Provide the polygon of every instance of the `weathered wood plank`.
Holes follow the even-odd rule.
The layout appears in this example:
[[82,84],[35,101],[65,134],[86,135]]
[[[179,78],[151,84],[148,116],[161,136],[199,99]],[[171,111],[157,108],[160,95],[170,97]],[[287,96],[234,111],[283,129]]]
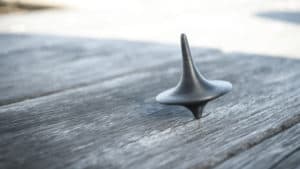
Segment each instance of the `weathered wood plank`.
[[248,169],[253,169],[251,168],[260,169],[284,169],[288,168],[291,169],[295,168],[300,165],[300,124],[298,124],[293,127],[268,139],[248,150],[226,161],[217,167],[215,169],[241,169],[239,168]]
[[[152,43],[133,42],[116,40],[102,40],[78,38],[71,38],[51,36],[0,34],[0,44],[1,48],[0,55],[1,60],[0,65],[0,105],[3,105],[50,94],[73,88],[79,87],[98,82],[135,71],[137,71],[168,62],[180,61],[180,48],[176,45],[163,45]],[[219,50],[209,49],[198,49],[194,51],[197,55],[202,55],[204,61],[208,55],[220,54]]]
[[299,148],[300,150],[299,146],[298,149],[296,149],[285,157],[280,161],[279,162],[274,164],[275,165],[270,167],[273,167],[271,168],[278,169],[292,168],[296,169],[300,167],[300,153]]
[[[204,74],[217,79],[223,79],[231,81],[234,86],[233,92],[209,104],[206,110],[210,115],[198,121],[193,121],[191,113],[180,107],[160,105],[154,101],[155,95],[166,88],[174,85],[178,79],[180,62],[168,62],[137,71],[104,80],[100,83],[72,89],[47,96],[0,107],[0,168],[161,168],[210,168],[215,166],[282,131],[300,122],[300,87],[299,60],[286,59],[242,54],[219,54],[197,59],[197,64],[201,64],[200,68]],[[169,46],[160,46],[168,53]]]

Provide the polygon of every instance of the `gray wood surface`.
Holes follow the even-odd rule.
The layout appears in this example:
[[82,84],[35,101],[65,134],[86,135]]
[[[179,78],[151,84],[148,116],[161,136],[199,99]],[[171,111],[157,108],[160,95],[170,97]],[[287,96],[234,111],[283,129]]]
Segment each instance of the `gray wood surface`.
[[241,169],[239,168],[248,169],[254,168],[257,169],[285,169],[287,168],[292,169],[296,168],[300,166],[300,124],[298,124],[289,129],[278,134],[271,138],[264,141],[250,149],[244,152],[239,155],[227,160],[222,164],[215,168],[226,169]]
[[[209,115],[198,121],[194,120],[192,114],[182,107],[159,105],[154,99],[157,93],[176,84],[180,73],[180,51],[178,45],[172,45],[112,40],[103,40],[30,35],[0,35],[1,50],[0,83],[1,102],[0,113],[0,168],[151,168],[221,168],[232,167],[248,156],[251,163],[260,163],[263,167],[267,161],[261,160],[268,149],[279,153],[282,157],[294,150],[291,155],[281,161],[279,165],[292,166],[299,157],[298,149],[299,145],[300,97],[300,61],[286,58],[274,58],[267,56],[239,53],[224,53],[215,49],[192,48],[192,52],[201,71],[212,79],[224,79],[232,82],[234,87],[232,92],[209,104],[205,110]],[[288,151],[279,149],[284,143],[290,144]],[[242,163],[239,165],[250,167],[254,165]],[[267,154],[265,159],[273,159]],[[275,144],[276,140],[283,140]],[[279,158],[272,162],[277,162]]]
[[[178,56],[180,49],[176,46],[169,46],[152,43],[136,43],[127,41],[109,40],[101,40],[77,38],[69,38],[50,36],[43,37],[39,36],[21,35],[9,35],[1,34],[0,43],[1,48],[0,53],[1,57],[0,68],[0,90],[2,93],[0,96],[0,105],[4,105],[28,99],[47,95],[65,90],[83,86],[93,83],[98,82],[118,76],[168,63],[173,61],[180,60]],[[218,50],[210,49],[195,50],[195,53],[204,55],[218,53]]]

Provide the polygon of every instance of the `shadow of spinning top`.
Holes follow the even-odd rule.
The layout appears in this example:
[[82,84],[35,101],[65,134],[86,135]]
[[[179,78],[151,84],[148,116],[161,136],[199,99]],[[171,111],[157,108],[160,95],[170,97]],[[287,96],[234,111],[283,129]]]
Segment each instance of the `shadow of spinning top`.
[[181,34],[181,46],[183,63],[182,66],[183,66],[181,78],[179,82],[176,86],[161,93],[155,98],[159,103],[171,105],[179,105],[184,106],[190,110],[193,114],[196,119],[201,119],[203,110],[207,102],[217,98],[223,95],[228,92],[232,89],[232,84],[228,82],[224,81],[214,80],[209,80],[204,77],[198,70],[195,65],[192,58],[188,42],[185,34]]

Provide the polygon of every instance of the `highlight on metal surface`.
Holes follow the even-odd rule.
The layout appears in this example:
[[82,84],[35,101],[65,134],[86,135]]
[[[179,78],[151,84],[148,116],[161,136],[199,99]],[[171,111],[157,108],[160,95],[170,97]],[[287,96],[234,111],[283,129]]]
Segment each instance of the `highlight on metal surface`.
[[219,97],[230,91],[232,88],[232,84],[229,82],[217,80],[209,80],[204,77],[197,68],[194,63],[189,46],[186,35],[181,33],[181,39],[182,61],[182,74],[179,82],[176,86],[161,93],[157,95],[156,100],[160,103],[170,105],[180,105],[185,107],[191,111],[196,119],[201,119],[203,110],[208,101],[210,101]]

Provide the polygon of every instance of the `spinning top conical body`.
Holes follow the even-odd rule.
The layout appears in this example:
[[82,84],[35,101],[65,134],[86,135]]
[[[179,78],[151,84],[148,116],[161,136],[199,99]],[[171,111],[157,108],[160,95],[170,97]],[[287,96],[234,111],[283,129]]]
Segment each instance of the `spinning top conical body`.
[[155,98],[159,103],[171,105],[179,105],[184,106],[190,110],[193,114],[196,119],[201,118],[204,107],[208,101],[210,101],[230,91],[232,87],[231,83],[225,81],[213,80],[207,80],[198,70],[193,61],[190,50],[188,42],[186,37],[183,33],[181,36],[182,64],[182,74],[179,82],[176,86],[161,93]]

